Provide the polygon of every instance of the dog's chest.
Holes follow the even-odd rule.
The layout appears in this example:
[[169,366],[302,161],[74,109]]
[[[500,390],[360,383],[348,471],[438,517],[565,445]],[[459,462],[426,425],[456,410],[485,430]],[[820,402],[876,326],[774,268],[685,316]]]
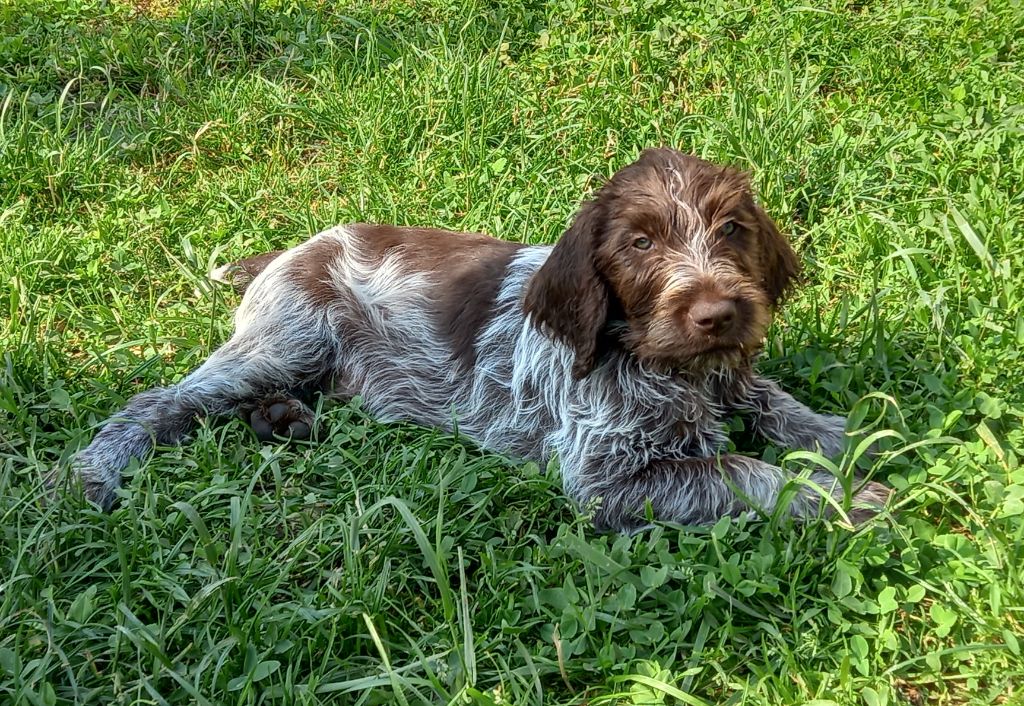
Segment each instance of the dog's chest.
[[718,386],[708,381],[680,381],[666,393],[664,407],[658,413],[661,423],[656,425],[661,441],[672,455],[698,456],[702,457],[715,454],[726,446],[727,438],[724,421],[725,413]]

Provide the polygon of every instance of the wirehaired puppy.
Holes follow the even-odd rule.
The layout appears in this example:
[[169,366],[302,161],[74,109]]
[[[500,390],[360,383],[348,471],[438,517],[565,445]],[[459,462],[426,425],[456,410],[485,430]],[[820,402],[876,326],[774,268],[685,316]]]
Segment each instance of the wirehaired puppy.
[[[309,437],[315,422],[304,397],[313,391],[344,399],[358,395],[375,417],[454,429],[489,450],[541,462],[557,454],[567,495],[592,511],[596,527],[631,532],[655,519],[685,524],[704,524],[751,510],[771,512],[781,500],[784,511],[800,518],[817,514],[826,495],[843,496],[833,476],[821,471],[783,493],[791,477],[777,466],[727,450],[726,418],[737,413],[748,416],[754,430],[780,446],[837,455],[843,449],[845,418],[815,413],[752,369],[773,312],[799,269],[796,255],[754,198],[746,178],[737,171],[665,148],[645,150],[637,161],[617,172],[580,210],[556,246],[526,246],[476,234],[376,225],[336,226],[285,252],[265,254],[221,269],[217,275],[244,291],[231,339],[179,384],[138,393],[73,460],[88,498],[106,509],[113,504],[123,468],[158,444],[182,443],[200,415],[245,414],[260,437]],[[870,482],[858,490],[857,505],[878,507],[888,495],[883,486]]]

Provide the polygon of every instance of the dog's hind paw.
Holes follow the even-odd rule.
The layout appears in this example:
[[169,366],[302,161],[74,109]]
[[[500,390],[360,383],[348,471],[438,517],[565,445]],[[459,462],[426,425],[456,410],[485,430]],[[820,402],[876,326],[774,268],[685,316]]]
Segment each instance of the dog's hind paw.
[[[82,492],[86,500],[96,505],[105,512],[110,512],[118,503],[117,491],[121,486],[121,479],[120,474],[107,472],[104,468],[94,463],[84,453],[80,453],[71,460],[70,468],[73,475],[80,483]],[[54,492],[62,476],[61,471],[55,470],[47,480],[47,486]],[[73,490],[74,480],[68,479],[64,483],[70,483]]]
[[248,420],[258,438],[262,441],[272,441],[276,437],[281,437],[302,440],[311,438],[316,431],[315,413],[300,400],[292,398],[280,398],[261,401],[248,415]]

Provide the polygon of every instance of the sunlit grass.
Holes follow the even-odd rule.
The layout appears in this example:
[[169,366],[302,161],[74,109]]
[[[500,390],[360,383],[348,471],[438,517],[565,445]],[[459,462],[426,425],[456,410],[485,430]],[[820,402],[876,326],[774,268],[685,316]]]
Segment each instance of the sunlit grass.
[[[0,696],[15,704],[68,702],[445,704],[1011,704],[1022,700],[1024,490],[1023,362],[1024,150],[1021,140],[1024,15],[1014,3],[773,3],[752,8],[731,2],[473,3],[123,2],[22,0],[0,6],[0,282],[0,669]],[[727,522],[703,531],[661,527],[631,538],[595,535],[561,495],[557,469],[510,463],[436,431],[374,423],[353,406],[323,410],[331,439],[321,445],[261,446],[240,422],[203,426],[187,448],[164,449],[128,473],[122,508],[108,516],[44,492],[42,480],[133,392],[181,378],[228,336],[235,297],[204,279],[212,263],[293,244],[336,222],[374,221],[480,230],[524,242],[554,242],[588,188],[651,145],[665,143],[750,170],[766,207],[795,241],[805,266],[804,281],[774,326],[762,369],[818,410],[853,414],[856,427],[887,434],[876,462],[849,456],[897,489],[893,514],[856,534],[836,523]],[[812,462],[769,447],[760,452],[795,469]]]

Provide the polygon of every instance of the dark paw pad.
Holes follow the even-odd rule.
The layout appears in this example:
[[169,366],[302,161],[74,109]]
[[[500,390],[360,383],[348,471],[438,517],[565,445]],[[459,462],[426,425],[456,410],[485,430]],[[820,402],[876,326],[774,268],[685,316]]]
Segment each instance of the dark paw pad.
[[272,441],[276,437],[280,437],[303,440],[311,437],[314,428],[313,411],[307,407],[300,400],[291,399],[266,402],[253,409],[249,417],[249,421],[257,437],[262,441]]

